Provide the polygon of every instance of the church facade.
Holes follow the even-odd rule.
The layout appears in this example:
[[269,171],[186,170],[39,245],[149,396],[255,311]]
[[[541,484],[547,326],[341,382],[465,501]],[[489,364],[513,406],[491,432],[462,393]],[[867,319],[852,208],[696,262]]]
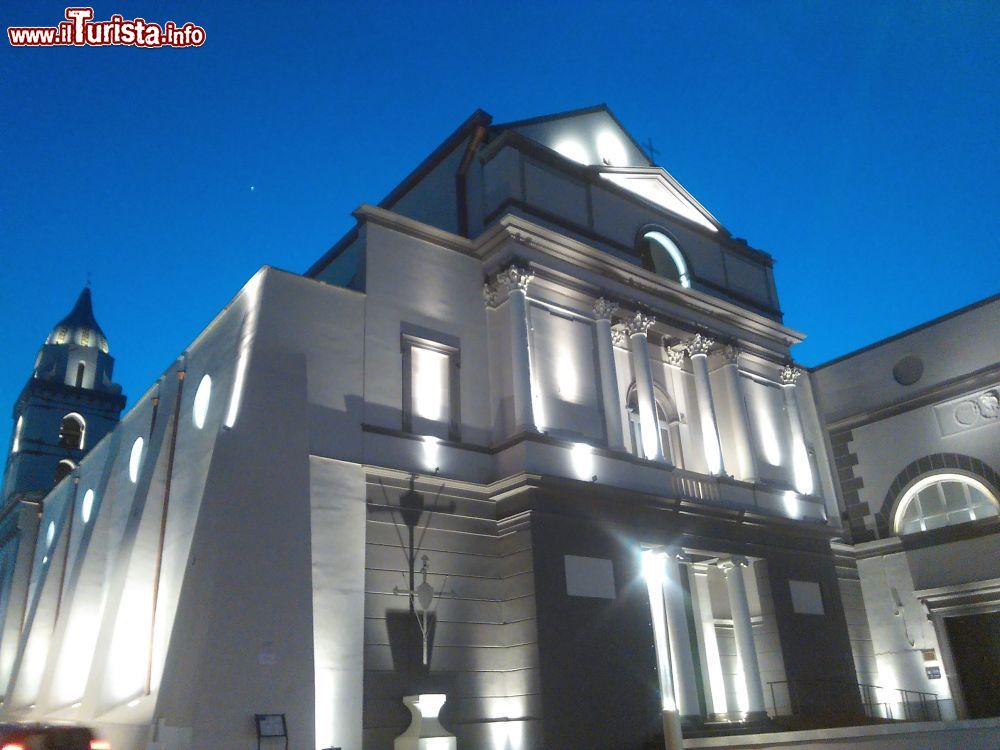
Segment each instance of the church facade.
[[[790,348],[804,336],[783,324],[769,256],[732,235],[671,176],[653,163],[605,107],[503,125],[477,111],[380,204],[359,207],[356,227],[302,276],[267,267],[259,271],[105,437],[34,506],[12,496],[6,505],[36,519],[4,573],[0,674],[4,717],[94,723],[120,748],[254,747],[256,714],[284,714],[290,748],[390,748],[409,721],[403,695],[445,694],[441,721],[465,748],[661,748],[671,735],[773,730],[772,716],[824,714],[898,719],[993,715],[989,698],[961,676],[966,645],[989,635],[998,608],[996,450],[997,300],[811,372],[795,366]],[[949,323],[981,330],[989,345],[960,352],[939,370],[934,353]],[[28,459],[16,429],[7,476]],[[915,431],[889,451],[885,432]],[[976,561],[956,562],[955,549],[970,550]],[[930,610],[937,626],[918,627]]]

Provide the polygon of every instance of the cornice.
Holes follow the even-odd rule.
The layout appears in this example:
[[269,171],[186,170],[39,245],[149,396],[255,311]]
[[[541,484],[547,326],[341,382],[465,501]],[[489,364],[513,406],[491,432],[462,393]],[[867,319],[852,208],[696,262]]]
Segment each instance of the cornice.
[[485,266],[502,265],[507,259],[504,253],[511,239],[521,245],[574,264],[623,286],[614,296],[627,298],[629,289],[640,291],[744,329],[748,329],[783,346],[789,346],[804,340],[804,334],[757,313],[694,289],[688,289],[608,253],[517,216],[508,213],[472,241],[473,253],[482,260]]
[[368,204],[362,204],[351,214],[361,223],[369,223],[389,228],[412,237],[433,243],[467,255],[473,255],[472,242],[468,239],[458,235],[410,218],[386,209]]

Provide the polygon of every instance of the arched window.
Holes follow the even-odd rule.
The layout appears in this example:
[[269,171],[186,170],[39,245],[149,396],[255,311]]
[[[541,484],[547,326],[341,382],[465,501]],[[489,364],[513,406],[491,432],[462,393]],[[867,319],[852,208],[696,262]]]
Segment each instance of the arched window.
[[67,460],[62,460],[57,465],[55,473],[55,484],[57,484],[72,472],[75,467],[74,462]]
[[60,429],[59,440],[60,447],[72,449],[83,449],[84,445],[86,426],[84,418],[80,415],[76,413],[70,413],[63,417]]
[[[683,467],[679,425],[680,421],[672,400],[658,388],[656,388],[655,404],[661,444],[665,458],[673,465],[679,468]],[[632,440],[632,451],[635,456],[646,457],[642,445],[642,437],[637,390],[634,384],[629,389],[626,403],[629,420],[629,430]]]
[[893,528],[895,534],[902,535],[920,532],[998,515],[1000,508],[994,491],[978,478],[955,472],[929,474],[918,479],[906,489],[896,507]]
[[663,232],[656,230],[652,230],[642,233],[639,250],[644,268],[664,277],[679,283],[686,288],[690,288],[691,284],[690,277],[685,259],[677,244]]
[[75,383],[76,387],[83,387],[84,378],[85,376],[86,367],[84,362],[79,362],[77,368],[76,375],[76,379]]

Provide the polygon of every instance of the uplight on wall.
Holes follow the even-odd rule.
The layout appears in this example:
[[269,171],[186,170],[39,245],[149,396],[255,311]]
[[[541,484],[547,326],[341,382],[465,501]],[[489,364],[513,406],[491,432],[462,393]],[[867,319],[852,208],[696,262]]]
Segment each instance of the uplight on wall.
[[609,131],[604,131],[597,136],[597,148],[599,157],[605,165],[612,166],[625,166],[627,163],[627,157],[625,148],[619,138]]
[[571,461],[574,472],[579,479],[586,480],[591,480],[594,476],[594,466],[593,447],[585,443],[576,443],[571,450]]
[[422,450],[424,466],[428,470],[437,472],[440,465],[440,439],[435,436],[423,436],[422,441]]
[[589,161],[587,152],[583,145],[578,141],[571,139],[566,139],[555,145],[555,150],[563,156],[578,163],[586,165]]

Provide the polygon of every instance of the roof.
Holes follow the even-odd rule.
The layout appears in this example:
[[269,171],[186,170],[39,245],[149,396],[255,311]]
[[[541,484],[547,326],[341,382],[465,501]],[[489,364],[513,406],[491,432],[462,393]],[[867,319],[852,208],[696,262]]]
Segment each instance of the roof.
[[98,348],[106,354],[109,350],[106,337],[96,320],[93,311],[90,287],[84,287],[70,313],[55,325],[46,340],[46,345],[74,345],[84,347]]

